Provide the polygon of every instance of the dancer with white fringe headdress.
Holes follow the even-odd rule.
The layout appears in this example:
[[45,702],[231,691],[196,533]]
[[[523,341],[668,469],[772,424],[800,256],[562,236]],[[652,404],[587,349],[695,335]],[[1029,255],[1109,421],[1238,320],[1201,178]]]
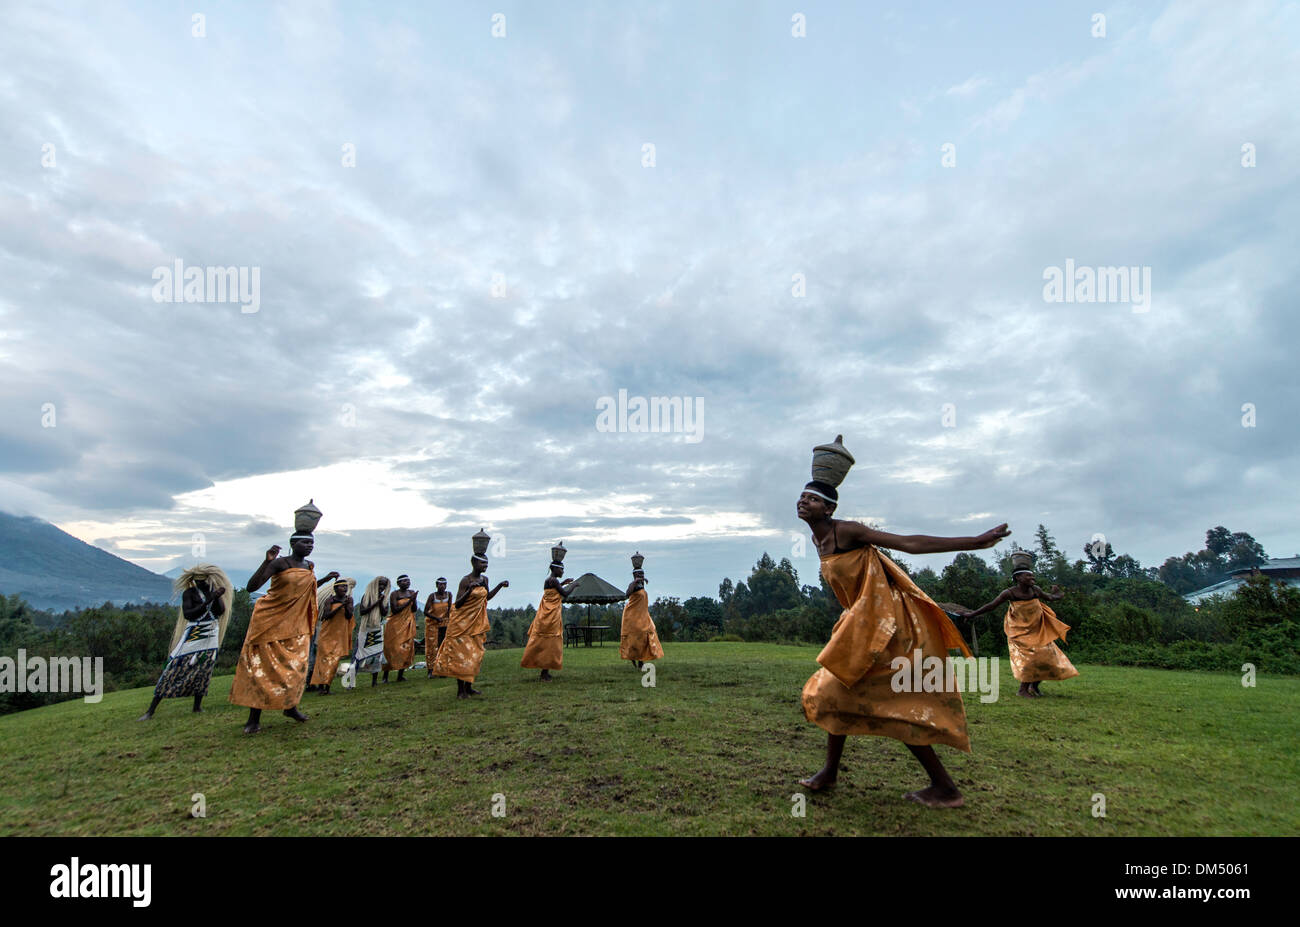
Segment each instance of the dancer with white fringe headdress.
[[137,720],[150,720],[162,699],[193,696],[193,712],[202,712],[201,702],[207,691],[231,612],[233,596],[230,580],[220,568],[211,564],[199,564],[185,570],[175,582],[174,591],[183,594],[169,650],[168,661],[159,679],[149,709]]
[[355,673],[370,672],[372,676],[372,687],[377,685],[378,677],[384,661],[384,625],[388,612],[387,600],[390,583],[389,577],[377,576],[368,584],[357,609],[359,614],[356,647],[353,665]]

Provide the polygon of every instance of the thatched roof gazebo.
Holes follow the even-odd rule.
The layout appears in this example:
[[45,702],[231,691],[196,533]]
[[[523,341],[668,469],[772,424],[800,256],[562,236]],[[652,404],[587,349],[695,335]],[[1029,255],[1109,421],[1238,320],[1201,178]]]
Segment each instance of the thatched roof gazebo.
[[565,604],[587,604],[587,624],[590,625],[590,605],[595,604],[613,604],[626,599],[625,591],[614,586],[593,573],[588,572],[579,577],[563,600]]

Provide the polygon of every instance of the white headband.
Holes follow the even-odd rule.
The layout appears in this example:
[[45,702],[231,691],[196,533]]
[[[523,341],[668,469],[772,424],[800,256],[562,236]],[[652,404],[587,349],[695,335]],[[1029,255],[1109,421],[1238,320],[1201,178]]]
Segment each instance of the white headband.
[[806,488],[801,491],[803,492],[814,495],[832,504],[837,505],[838,503],[836,499],[833,499],[815,490]]
[[1034,571],[1027,569],[1018,570],[1013,572],[1013,577],[1022,573],[1027,573],[1032,575]]

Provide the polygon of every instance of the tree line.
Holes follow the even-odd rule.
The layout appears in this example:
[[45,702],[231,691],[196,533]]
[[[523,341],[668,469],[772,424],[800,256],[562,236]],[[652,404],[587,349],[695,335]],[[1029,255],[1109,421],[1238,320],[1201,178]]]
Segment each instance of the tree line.
[[[1137,560],[1095,540],[1084,543],[1081,557],[1070,561],[1043,524],[1034,534],[1035,572],[1040,585],[1060,584],[1068,592],[1054,610],[1072,629],[1066,649],[1076,661],[1176,668],[1239,671],[1243,663],[1252,663],[1262,672],[1300,673],[1300,590],[1258,576],[1236,593],[1192,607],[1181,595],[1226,579],[1232,570],[1265,563],[1265,549],[1248,533],[1209,528],[1203,550],[1167,559],[1160,567],[1144,569]],[[717,596],[659,597],[649,606],[662,641],[745,641],[822,645],[828,639],[842,608],[818,572],[814,584],[802,580],[789,557],[776,561],[765,552],[744,580],[722,579]],[[30,656],[103,656],[106,691],[153,685],[165,662],[177,612],[173,605],[104,605],[55,614],[34,609],[17,595],[0,596],[0,655],[14,657],[21,648]],[[959,553],[939,573],[928,567],[916,570],[894,557],[935,601],[975,608],[1011,584],[1010,549],[990,560],[976,553]],[[490,609],[490,647],[522,648],[536,611],[534,606]],[[248,591],[237,588],[216,674],[232,673],[253,609]],[[616,644],[621,624],[622,603],[605,606],[566,605],[564,623],[607,625],[606,639]],[[957,624],[982,655],[1006,654],[999,614]],[[38,693],[0,693],[0,714],[79,696]]]
[[[1082,544],[1081,556],[1071,562],[1044,525],[1039,525],[1034,535],[1035,579],[1045,589],[1054,583],[1066,588],[1066,597],[1052,607],[1072,629],[1067,646],[1072,659],[1089,662],[1173,668],[1239,671],[1244,663],[1253,663],[1260,672],[1300,673],[1300,590],[1262,576],[1252,577],[1234,596],[1216,597],[1195,607],[1181,596],[1226,579],[1234,569],[1263,565],[1268,559],[1263,547],[1248,534],[1217,527],[1207,530],[1204,550],[1167,559],[1160,567],[1144,569],[1134,557],[1120,554],[1101,539]],[[651,607],[661,634],[680,640],[733,640],[823,644],[843,610],[818,572],[816,586],[802,581],[789,557],[776,562],[765,552],[744,581],[722,580],[717,598],[660,599]],[[1025,549],[1014,543],[991,561],[977,553],[959,553],[939,573],[931,568],[914,569],[900,558],[890,554],[936,602],[975,609],[1012,584],[1011,553]],[[977,644],[982,655],[1007,655],[999,613],[956,622],[969,643]]]

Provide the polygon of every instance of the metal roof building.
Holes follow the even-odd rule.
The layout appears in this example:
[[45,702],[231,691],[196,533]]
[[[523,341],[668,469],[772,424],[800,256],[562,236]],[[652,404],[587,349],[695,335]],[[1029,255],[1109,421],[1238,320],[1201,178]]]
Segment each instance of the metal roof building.
[[1231,572],[1230,578],[1183,596],[1190,604],[1196,605],[1215,595],[1232,595],[1253,574],[1258,573],[1300,589],[1300,557],[1273,559],[1256,568],[1242,568]]

